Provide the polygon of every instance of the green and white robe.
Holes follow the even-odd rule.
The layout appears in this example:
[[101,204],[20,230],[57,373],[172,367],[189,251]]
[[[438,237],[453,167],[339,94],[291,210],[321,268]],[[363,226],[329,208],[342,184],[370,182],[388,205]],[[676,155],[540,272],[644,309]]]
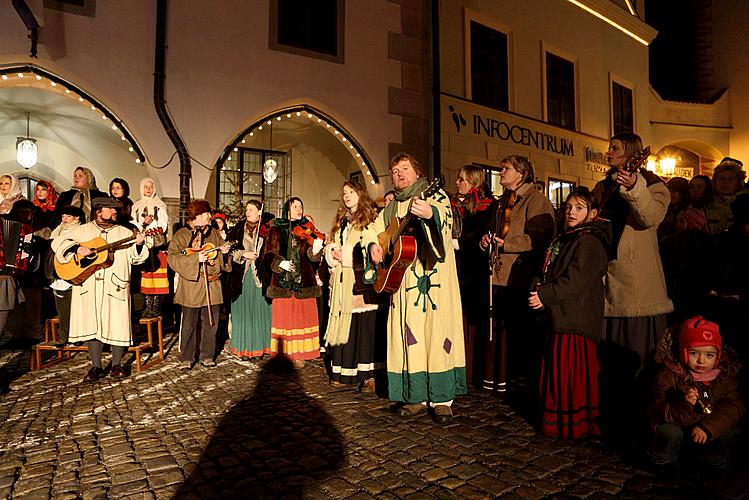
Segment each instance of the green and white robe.
[[[441,190],[427,200],[432,207],[433,217],[429,221],[413,217],[411,224],[416,226],[418,256],[406,272],[400,287],[393,295],[389,308],[387,369],[389,398],[394,401],[409,403],[445,403],[453,400],[455,396],[466,394],[466,370],[462,312],[455,257],[452,243],[452,213],[448,196]],[[385,230],[389,222],[384,219],[392,210],[384,209],[364,232],[363,239],[366,248],[377,242],[377,235]],[[403,218],[407,213],[410,201],[394,201],[390,204],[397,204],[396,215]]]

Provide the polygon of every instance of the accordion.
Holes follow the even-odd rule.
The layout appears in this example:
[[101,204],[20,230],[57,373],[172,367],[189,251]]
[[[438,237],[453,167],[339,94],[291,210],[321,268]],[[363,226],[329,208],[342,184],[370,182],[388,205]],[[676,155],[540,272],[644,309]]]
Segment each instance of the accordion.
[[14,221],[5,219],[0,219],[0,274],[21,275],[27,270],[29,263],[29,253],[33,234],[31,226]]

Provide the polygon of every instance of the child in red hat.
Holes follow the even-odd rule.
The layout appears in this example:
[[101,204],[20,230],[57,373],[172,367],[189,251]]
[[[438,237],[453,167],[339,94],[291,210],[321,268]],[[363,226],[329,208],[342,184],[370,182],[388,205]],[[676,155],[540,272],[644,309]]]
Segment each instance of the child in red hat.
[[725,469],[729,446],[737,434],[736,426],[745,409],[738,392],[736,378],[740,365],[729,352],[724,352],[718,325],[697,315],[685,321],[679,329],[678,344],[673,346],[671,331],[661,340],[656,355],[657,361],[666,365],[657,373],[655,385],[655,399],[652,409],[652,421],[655,433],[655,440],[648,454],[654,466],[675,467],[686,454],[696,458],[701,457],[714,467]]

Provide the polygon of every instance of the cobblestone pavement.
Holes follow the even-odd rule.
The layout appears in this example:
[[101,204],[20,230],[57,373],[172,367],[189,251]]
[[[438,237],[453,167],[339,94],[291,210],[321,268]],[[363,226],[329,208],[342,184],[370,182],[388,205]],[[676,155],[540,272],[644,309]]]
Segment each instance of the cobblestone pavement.
[[310,363],[298,373],[270,364],[252,364],[223,353],[216,368],[197,366],[189,372],[178,371],[173,337],[167,361],[122,380],[107,378],[93,385],[80,382],[90,365],[83,354],[41,371],[27,373],[28,353],[0,347],[0,371],[10,389],[0,396],[0,498],[298,498],[520,498],[565,497],[685,498],[745,497],[749,482],[741,474],[728,481],[665,480],[626,465],[617,455],[592,442],[559,442],[539,435],[509,407],[487,394],[475,391],[455,402],[456,420],[447,427],[435,426],[427,416],[401,417],[389,413],[390,402],[346,388],[330,388],[320,362]]

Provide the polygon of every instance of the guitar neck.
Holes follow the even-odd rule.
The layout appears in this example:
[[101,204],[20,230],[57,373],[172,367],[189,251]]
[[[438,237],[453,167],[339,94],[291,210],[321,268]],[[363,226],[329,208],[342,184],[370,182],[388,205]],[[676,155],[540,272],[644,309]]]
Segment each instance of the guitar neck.
[[137,237],[134,234],[128,237],[96,248],[92,250],[96,252],[107,251],[111,249],[133,240]]

